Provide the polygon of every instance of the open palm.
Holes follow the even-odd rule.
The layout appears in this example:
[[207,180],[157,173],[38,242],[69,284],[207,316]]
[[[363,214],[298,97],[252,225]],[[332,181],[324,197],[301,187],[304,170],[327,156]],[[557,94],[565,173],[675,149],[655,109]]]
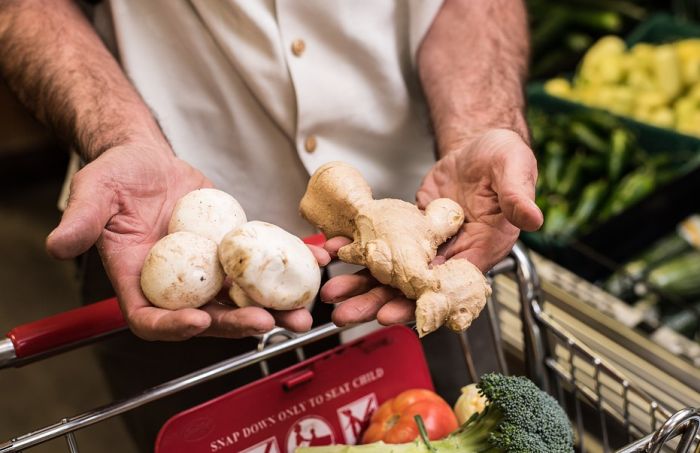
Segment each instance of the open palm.
[[520,229],[531,231],[541,227],[542,214],[533,201],[537,174],[536,162],[531,150],[515,132],[504,130],[493,130],[465,146],[453,151],[436,163],[425,178],[417,194],[417,204],[422,209],[433,199],[444,197],[452,199],[460,204],[465,212],[465,222],[459,233],[439,251],[441,259],[466,258],[485,272],[506,255],[517,239]]
[[[460,204],[465,212],[465,222],[458,234],[440,249],[434,265],[449,259],[466,258],[485,272],[507,254],[517,239],[520,229],[531,230],[539,228],[543,221],[542,214],[533,201],[537,174],[536,162],[532,152],[519,135],[513,131],[496,129],[488,132],[479,138],[452,150],[434,165],[425,178],[417,194],[418,207],[423,208],[434,199],[444,197],[452,199]],[[365,270],[357,274],[337,276],[325,284],[321,291],[322,300],[333,303],[344,302],[335,308],[332,319],[339,325],[368,321],[375,318],[383,324],[407,322],[413,318],[415,303],[403,297],[397,290],[381,285]],[[326,249],[333,255],[350,240],[339,237],[327,241]]]
[[[54,257],[67,259],[79,255],[96,243],[106,270],[114,287],[126,319],[132,331],[142,338],[152,340],[182,340],[197,335],[241,337],[265,332],[273,328],[276,322],[294,330],[308,329],[311,324],[310,314],[305,310],[274,314],[257,307],[235,308],[212,302],[199,309],[164,310],[153,306],[145,298],[140,288],[140,272],[146,256],[156,241],[166,234],[170,215],[177,200],[190,191],[211,185],[204,175],[173,155],[169,150],[130,146],[123,146],[110,149],[78,172],[73,178],[68,206],[59,225],[47,238],[47,249]],[[315,251],[317,256],[328,253]]]

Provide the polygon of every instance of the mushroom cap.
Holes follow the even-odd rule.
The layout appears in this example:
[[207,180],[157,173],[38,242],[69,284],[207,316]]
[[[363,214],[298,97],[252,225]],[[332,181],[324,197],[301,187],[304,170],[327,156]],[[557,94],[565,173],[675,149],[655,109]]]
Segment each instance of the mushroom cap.
[[167,309],[196,308],[212,300],[222,288],[225,276],[218,260],[216,242],[191,232],[181,231],[163,237],[149,251],[141,271],[141,288],[147,299],[155,306]]
[[227,193],[213,188],[203,188],[188,193],[178,200],[173,210],[168,228],[168,234],[180,231],[187,231],[198,234],[212,240],[218,244],[225,234],[243,224],[247,221],[245,213],[236,199]]
[[[307,246],[297,237],[277,226],[264,222],[252,221],[228,233],[223,239],[219,247],[219,257],[226,273],[245,295],[257,305],[278,310],[290,310],[306,306],[314,300],[320,287],[321,275],[320,269],[314,256]],[[234,296],[237,303],[241,303],[245,298]],[[245,300],[246,305],[251,302]]]

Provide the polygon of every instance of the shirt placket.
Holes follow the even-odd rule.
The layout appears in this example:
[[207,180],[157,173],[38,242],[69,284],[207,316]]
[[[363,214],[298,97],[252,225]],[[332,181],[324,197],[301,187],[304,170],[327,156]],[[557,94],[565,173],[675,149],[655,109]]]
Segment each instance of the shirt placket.
[[313,89],[313,80],[303,74],[309,74],[309,68],[318,63],[315,59],[314,43],[309,41],[310,34],[305,32],[299,21],[293,20],[295,12],[294,1],[276,1],[277,20],[283,48],[286,49],[285,54],[286,63],[292,82],[296,104],[296,118],[294,142],[298,154],[305,167],[311,172],[321,164],[323,145],[323,140],[314,129],[313,107],[304,94],[307,90]]

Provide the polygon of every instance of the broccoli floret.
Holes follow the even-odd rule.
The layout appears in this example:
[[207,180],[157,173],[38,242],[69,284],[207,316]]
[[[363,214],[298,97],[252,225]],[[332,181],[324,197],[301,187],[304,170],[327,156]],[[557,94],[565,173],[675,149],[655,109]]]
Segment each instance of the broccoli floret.
[[475,414],[457,430],[444,439],[430,442],[430,446],[419,439],[407,444],[392,445],[381,442],[366,445],[350,446],[307,447],[297,449],[297,453],[476,453],[573,453],[573,435],[569,421],[565,413],[556,400],[538,388],[534,383],[523,377],[511,377],[493,373],[484,375],[477,386],[481,394],[487,398],[488,404],[482,413]]
[[487,398],[489,403],[486,410],[465,423],[453,436],[477,440],[473,447],[480,445],[493,447],[492,452],[519,453],[545,452],[550,453],[569,453],[573,451],[573,435],[569,421],[564,411],[555,399],[541,390],[528,379],[521,377],[511,377],[493,373],[482,376],[478,386],[481,394]]

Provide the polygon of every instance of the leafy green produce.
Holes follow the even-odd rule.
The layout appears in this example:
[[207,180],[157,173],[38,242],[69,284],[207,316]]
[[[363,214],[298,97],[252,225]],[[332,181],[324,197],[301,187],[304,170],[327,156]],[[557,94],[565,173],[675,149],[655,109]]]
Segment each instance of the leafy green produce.
[[488,401],[486,408],[480,413],[474,415],[456,431],[446,438],[428,443],[421,439],[405,444],[386,444],[382,442],[356,446],[342,445],[298,448],[296,453],[428,453],[432,452],[445,453],[529,453],[536,452],[559,453],[573,453],[573,435],[568,418],[555,399],[541,390],[528,379],[521,377],[512,377],[494,373],[484,375],[477,386],[480,392]]

